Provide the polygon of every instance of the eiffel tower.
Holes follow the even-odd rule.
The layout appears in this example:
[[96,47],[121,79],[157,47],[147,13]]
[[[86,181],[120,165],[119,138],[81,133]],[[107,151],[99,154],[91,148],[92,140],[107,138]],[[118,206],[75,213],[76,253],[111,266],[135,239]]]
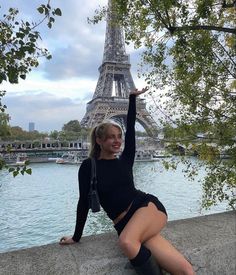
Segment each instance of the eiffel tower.
[[[128,98],[131,90],[135,89],[135,85],[130,70],[131,66],[129,57],[126,53],[125,46],[124,37],[122,29],[115,21],[115,14],[112,10],[112,0],[108,0],[108,6],[107,19],[105,43],[102,64],[99,68],[100,73],[95,92],[91,101],[90,100],[87,104],[86,114],[81,121],[81,126],[84,127],[91,128],[105,120],[112,119],[120,123],[124,129],[126,127],[126,119],[128,104]],[[146,104],[144,99],[137,98],[136,104],[137,110],[137,120],[143,127],[150,136],[157,136],[157,127],[155,122],[146,109]]]

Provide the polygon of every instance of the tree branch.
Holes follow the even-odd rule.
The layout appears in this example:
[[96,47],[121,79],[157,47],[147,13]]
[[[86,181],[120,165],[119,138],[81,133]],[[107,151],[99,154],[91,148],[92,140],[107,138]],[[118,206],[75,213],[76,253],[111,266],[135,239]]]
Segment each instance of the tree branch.
[[229,33],[236,34],[236,28],[228,28],[224,27],[210,26],[198,25],[194,25],[196,26],[189,26],[173,27],[168,28],[171,33],[183,31],[190,30],[214,30],[216,31]]
[[218,41],[215,37],[214,39],[219,46],[220,44],[220,46],[222,49],[227,55],[234,65],[236,68],[236,62],[234,60],[225,48],[220,42],[221,41]]
[[213,54],[220,62],[224,67],[229,74],[230,75],[235,79],[236,78],[236,74],[235,74],[228,69],[228,65],[227,67],[222,60],[220,58],[214,51]]

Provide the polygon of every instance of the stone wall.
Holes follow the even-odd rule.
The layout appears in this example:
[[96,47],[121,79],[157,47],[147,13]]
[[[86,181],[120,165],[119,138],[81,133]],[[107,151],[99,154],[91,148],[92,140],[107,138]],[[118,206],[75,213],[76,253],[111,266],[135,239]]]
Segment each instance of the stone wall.
[[[111,233],[91,236],[82,238],[80,243],[68,246],[61,246],[58,244],[53,244],[5,253],[0,253],[0,275],[42,275],[76,275],[105,275],[135,275],[134,271],[127,265],[128,261],[122,254],[117,246],[117,236],[115,232]],[[162,234],[173,243],[189,260],[193,265],[197,275],[236,275],[236,210],[227,212],[188,219],[169,222]]]

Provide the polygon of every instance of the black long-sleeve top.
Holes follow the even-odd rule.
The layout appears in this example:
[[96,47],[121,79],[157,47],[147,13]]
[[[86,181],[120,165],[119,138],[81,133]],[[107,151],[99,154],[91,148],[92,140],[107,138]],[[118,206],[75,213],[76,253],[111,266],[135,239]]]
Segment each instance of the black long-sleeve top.
[[[97,181],[97,187],[101,206],[107,214],[110,219],[113,220],[126,210],[136,195],[137,191],[134,185],[132,169],[135,155],[135,130],[136,108],[136,95],[130,95],[129,100],[129,105],[127,117],[127,128],[125,136],[125,143],[124,150],[118,159],[96,159]],[[80,240],[87,217],[89,209],[88,196],[90,185],[91,161],[89,158],[82,162],[78,173],[79,183],[79,189],[80,197],[78,203],[75,231],[72,239],[77,242]]]

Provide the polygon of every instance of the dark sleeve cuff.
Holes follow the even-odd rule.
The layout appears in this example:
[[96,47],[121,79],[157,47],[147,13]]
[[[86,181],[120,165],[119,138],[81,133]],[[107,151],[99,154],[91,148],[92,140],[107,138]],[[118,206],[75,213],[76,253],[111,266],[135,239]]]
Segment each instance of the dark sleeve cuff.
[[129,98],[132,99],[132,98],[136,98],[136,95],[134,94],[129,94]]
[[74,242],[79,242],[81,238],[82,237],[78,238],[78,239],[73,236],[72,238]]

